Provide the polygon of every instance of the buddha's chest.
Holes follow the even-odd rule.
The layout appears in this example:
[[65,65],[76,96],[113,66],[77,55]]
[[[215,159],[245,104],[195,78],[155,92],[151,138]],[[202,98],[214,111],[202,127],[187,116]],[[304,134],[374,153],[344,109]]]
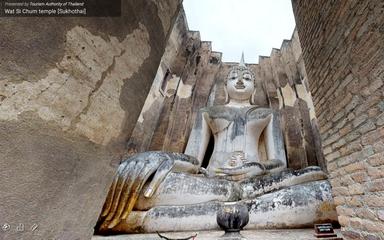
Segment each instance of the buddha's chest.
[[242,137],[257,137],[257,133],[262,131],[270,119],[271,111],[268,109],[247,108],[243,108],[237,109],[227,107],[229,108],[218,108],[211,111],[206,115],[206,119],[211,130],[214,135],[229,138],[232,142],[235,138]]

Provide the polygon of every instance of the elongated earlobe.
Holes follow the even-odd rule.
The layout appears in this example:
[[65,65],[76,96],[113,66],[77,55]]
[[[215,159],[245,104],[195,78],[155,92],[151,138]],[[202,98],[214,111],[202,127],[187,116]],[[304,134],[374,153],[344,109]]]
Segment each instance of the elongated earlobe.
[[229,94],[228,93],[226,84],[224,85],[225,99],[225,104],[229,103]]
[[250,104],[252,105],[256,105],[255,101],[256,89],[256,87],[252,94],[250,100]]

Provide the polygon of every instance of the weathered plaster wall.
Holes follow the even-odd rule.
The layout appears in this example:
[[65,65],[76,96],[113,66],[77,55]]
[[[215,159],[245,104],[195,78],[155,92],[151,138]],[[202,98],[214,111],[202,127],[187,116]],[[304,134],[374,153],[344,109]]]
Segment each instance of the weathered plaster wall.
[[[0,191],[0,224],[10,224],[10,230],[0,233],[0,239],[90,239],[116,167],[126,149],[126,142],[132,132],[152,83],[165,48],[167,40],[181,4],[179,0],[153,1],[137,1],[125,0],[122,6],[122,18],[2,18],[0,25],[0,149],[0,177],[2,184]],[[19,223],[24,225],[24,232],[18,232]],[[35,224],[39,225],[33,233],[31,228]]]
[[303,56],[316,111],[318,115],[321,136],[331,181],[340,224],[342,225],[343,234],[346,239],[384,239],[384,88],[384,13],[384,2],[379,0],[363,1],[314,1],[292,0],[298,31],[303,49]]

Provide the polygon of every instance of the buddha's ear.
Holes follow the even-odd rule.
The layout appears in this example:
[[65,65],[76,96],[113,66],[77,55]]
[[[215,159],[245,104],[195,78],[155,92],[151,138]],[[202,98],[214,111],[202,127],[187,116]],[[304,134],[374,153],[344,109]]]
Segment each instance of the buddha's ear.
[[225,98],[225,103],[224,104],[230,103],[229,102],[229,96],[227,88],[227,84],[225,82],[224,86]]
[[250,100],[250,104],[252,105],[256,105],[255,101],[256,89],[257,88],[255,88],[251,96]]

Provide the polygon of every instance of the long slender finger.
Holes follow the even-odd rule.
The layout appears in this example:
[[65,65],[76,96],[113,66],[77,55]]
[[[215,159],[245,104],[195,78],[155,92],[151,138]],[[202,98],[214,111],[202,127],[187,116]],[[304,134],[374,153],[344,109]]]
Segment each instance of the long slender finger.
[[239,181],[251,178],[252,177],[261,175],[265,172],[262,169],[258,168],[251,168],[248,170],[250,171],[243,174],[237,175],[230,175],[231,179],[231,180],[235,181]]
[[193,164],[189,162],[176,160],[174,162],[174,167],[173,165],[172,171],[175,172],[191,173],[195,174],[199,172],[200,168],[198,165]]
[[220,173],[230,175],[235,175],[244,174],[250,171],[250,170],[259,169],[263,171],[265,171],[265,167],[261,164],[256,162],[251,162],[253,163],[248,163],[240,167],[234,168],[219,168],[217,169],[218,173]]
[[172,159],[177,159],[179,161],[187,162],[192,164],[195,165],[199,165],[199,161],[195,157],[181,153],[166,152],[166,153],[168,156],[174,158]]
[[144,194],[144,196],[148,198],[151,197],[156,190],[159,185],[164,179],[171,170],[174,165],[174,160],[173,160],[169,158],[170,159],[168,159],[161,163],[154,177],[146,190]]
[[118,179],[118,175],[117,174],[114,178],[113,182],[110,188],[104,205],[103,208],[102,212],[101,217],[105,217],[107,215],[111,208],[112,204],[112,202],[114,194]]
[[147,181],[150,176],[155,172],[160,164],[160,162],[157,162],[157,164],[147,164],[142,173],[140,176],[140,180],[139,178],[140,183],[137,188],[133,189],[132,193],[129,199],[129,201],[124,210],[123,214],[121,218],[124,219],[126,219],[131,212],[135,204],[144,185]]
[[125,180],[122,189],[121,197],[120,197],[116,212],[114,214],[111,220],[111,223],[109,223],[108,227],[111,228],[115,226],[120,222],[120,218],[123,211],[126,205],[129,201],[129,198],[133,189],[133,187],[136,183],[145,165],[145,162],[143,161],[138,160],[135,166],[131,169],[126,169],[128,170],[124,178]]
[[117,209],[119,201],[121,196],[121,191],[122,193],[124,183],[128,173],[132,171],[130,170],[135,167],[136,163],[136,161],[130,161],[122,171],[119,171],[119,174],[117,183],[116,188],[112,202],[112,205],[110,210],[106,218],[106,221],[110,221],[113,217]]
[[122,163],[121,163],[115,176],[111,186],[108,193],[102,212],[101,216],[104,217],[108,214],[112,206],[113,201],[113,197],[114,197],[118,181],[119,177],[122,173],[124,169],[125,169],[129,162],[130,161],[126,161]]

